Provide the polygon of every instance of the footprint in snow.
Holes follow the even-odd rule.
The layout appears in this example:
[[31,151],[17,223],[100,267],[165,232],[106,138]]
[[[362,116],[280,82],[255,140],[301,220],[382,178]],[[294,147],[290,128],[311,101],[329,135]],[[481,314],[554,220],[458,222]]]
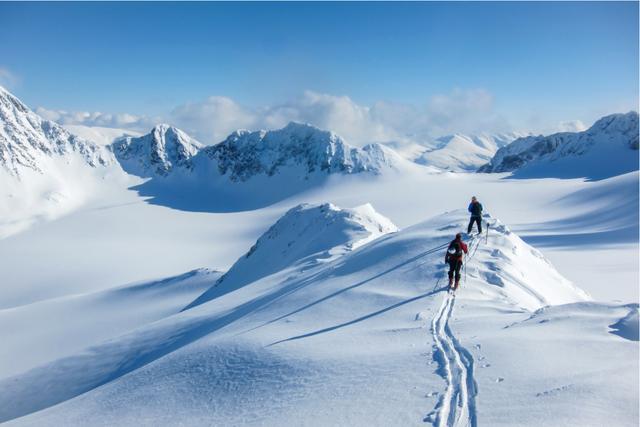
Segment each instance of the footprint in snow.
[[474,347],[476,350],[481,350],[481,344],[475,344]]
[[433,391],[428,393],[424,396],[427,397],[433,397],[438,396],[439,393],[437,391]]
[[500,377],[496,378],[495,382],[498,383],[500,383],[504,381],[504,378],[503,377]]
[[542,392],[536,393],[536,397],[541,397],[553,395],[557,394],[557,393],[565,391],[574,386],[572,385],[574,384],[567,384],[569,385],[564,385],[559,387],[548,390]]
[[429,316],[424,312],[420,312],[415,315],[415,321],[421,321],[428,320]]
[[491,367],[491,364],[487,363],[486,363],[482,365],[481,364],[481,368],[486,368]]

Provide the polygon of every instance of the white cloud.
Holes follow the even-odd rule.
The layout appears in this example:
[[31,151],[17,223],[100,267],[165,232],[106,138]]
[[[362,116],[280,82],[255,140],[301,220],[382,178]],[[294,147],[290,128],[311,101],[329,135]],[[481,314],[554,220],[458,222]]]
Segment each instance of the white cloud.
[[422,140],[454,132],[508,131],[506,120],[493,112],[493,97],[488,91],[481,89],[467,90],[455,89],[449,94],[436,95],[421,106],[383,102],[378,102],[370,106],[359,104],[347,96],[339,96],[306,90],[300,97],[284,103],[256,108],[242,106],[227,97],[211,97],[202,102],[190,103],[179,106],[172,111],[168,121],[192,134],[204,142],[212,143],[220,141],[232,131],[241,128],[256,129],[260,128],[271,129],[279,128],[291,121],[305,122],[337,133],[353,144],[359,145],[371,142]]
[[349,97],[306,91],[298,98],[272,106],[252,107],[244,106],[227,97],[211,96],[200,102],[192,102],[180,105],[161,117],[138,116],[129,114],[114,114],[95,112],[78,112],[56,111],[39,108],[35,111],[49,119],[65,124],[79,124],[90,126],[114,127],[145,132],[158,122],[164,122],[177,126],[204,143],[217,143],[233,131],[241,128],[253,130],[260,129],[275,129],[285,126],[289,121],[307,122],[320,128],[333,131],[345,138],[348,142],[358,145],[373,142],[396,141],[400,142],[413,141],[421,142],[446,134],[457,132],[472,133],[510,130],[506,119],[495,112],[491,93],[483,89],[455,89],[447,94],[438,94],[425,101],[423,105],[400,104],[380,101],[370,106],[358,104]]
[[375,141],[385,141],[396,138],[399,136],[393,128],[378,120],[373,115],[370,107],[357,104],[347,96],[338,96],[317,93],[312,91],[306,91],[303,96],[291,102],[266,109],[262,112],[263,116],[259,121],[267,127],[280,127],[293,120],[310,123],[321,128],[331,130],[341,135],[350,141],[356,143],[365,143]]
[[16,74],[12,72],[6,67],[0,66],[0,85],[8,89],[12,89],[13,88],[20,83],[20,78]]
[[258,115],[254,112],[241,106],[230,98],[218,96],[212,96],[201,102],[189,103],[178,106],[169,115],[169,122],[176,125],[203,142],[220,142],[233,131],[242,128],[251,129],[255,127]]
[[51,120],[63,125],[80,125],[128,129],[141,132],[145,132],[152,128],[157,123],[162,121],[160,117],[152,118],[145,116],[138,116],[126,113],[113,114],[109,113],[93,112],[71,112],[63,110],[51,110],[41,107],[37,107],[34,111],[47,120]]
[[579,120],[573,120],[569,121],[565,121],[558,123],[557,130],[561,132],[578,132],[586,130],[587,126],[583,122]]

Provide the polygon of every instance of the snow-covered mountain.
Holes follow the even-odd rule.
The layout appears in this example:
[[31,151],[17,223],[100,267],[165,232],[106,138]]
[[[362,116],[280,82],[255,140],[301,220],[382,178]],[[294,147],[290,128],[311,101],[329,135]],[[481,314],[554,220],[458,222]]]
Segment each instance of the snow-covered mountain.
[[113,158],[108,150],[94,143],[78,137],[70,133],[66,129],[51,121],[45,120],[31,110],[17,98],[0,86],[0,166],[12,176],[20,176],[20,172],[26,168],[42,173],[46,172],[43,163],[46,158],[66,156],[72,154],[78,154],[90,166],[102,166],[112,163]]
[[[106,190],[95,190],[104,182],[109,181],[109,185],[123,185],[117,175],[117,165],[110,148],[87,140],[72,134],[54,122],[45,120],[31,110],[17,98],[0,87],[0,238],[15,233],[42,219],[51,219],[72,211],[97,194]],[[104,179],[110,172],[115,172],[109,180]]]
[[401,158],[391,150],[379,144],[371,144],[361,148],[351,147],[340,137],[332,132],[321,130],[311,125],[292,122],[280,130],[250,132],[241,130],[233,133],[224,141],[204,150],[208,157],[215,161],[221,174],[226,175],[233,181],[245,181],[257,175],[271,176],[288,167],[297,169],[303,174],[309,175],[318,172],[329,174],[333,173],[352,174],[367,172],[378,174],[382,172],[384,168],[397,166]]
[[192,158],[196,155],[203,145],[191,138],[184,132],[174,127],[164,124],[159,124],[152,129],[150,133],[139,137],[125,137],[113,142],[113,151],[124,170],[135,175],[146,177],[161,176],[168,176],[176,167],[190,172],[193,168]]
[[320,174],[355,174],[365,172],[380,174],[386,168],[394,168],[406,161],[391,150],[379,144],[371,144],[361,148],[352,147],[334,133],[322,130],[307,124],[291,123],[282,129],[267,131],[256,131],[238,130],[216,145],[205,147],[178,129],[164,125],[157,126],[148,134],[138,138],[125,138],[115,142],[113,150],[126,171],[137,175],[154,177],[183,176],[193,178],[194,173],[209,179],[223,177],[232,182],[245,182],[259,176],[268,177],[284,173],[290,177],[294,176],[303,179]]
[[507,172],[516,171],[523,176],[545,176],[578,177],[582,176],[600,178],[623,174],[638,169],[638,113],[633,111],[625,114],[612,114],[599,119],[588,129],[582,132],[565,132],[544,136],[534,136],[519,138],[509,145],[499,149],[491,161],[480,168],[478,172]]
[[512,132],[514,133],[469,135],[461,134],[455,134],[441,137],[429,144],[429,148],[421,153],[413,160],[417,163],[432,166],[444,170],[459,172],[467,172],[474,171],[489,161],[499,149],[506,146],[517,139],[527,135],[523,133]]
[[236,131],[223,141],[215,145],[203,147],[176,129],[164,127],[162,129],[173,136],[164,143],[158,127],[151,133],[139,138],[129,138],[116,142],[113,149],[125,170],[135,175],[152,178],[133,188],[150,202],[183,210],[217,212],[244,211],[267,206],[313,188],[319,188],[330,182],[397,176],[417,169],[430,170],[405,159],[390,149],[376,143],[360,148],[351,146],[335,134],[306,124],[291,123],[282,129],[267,131]]
[[322,262],[327,262],[332,258],[362,245],[384,234],[398,231],[397,227],[388,219],[375,211],[369,203],[352,209],[342,209],[329,203],[319,205],[302,204],[291,209],[263,234],[245,255],[238,260],[224,276],[211,289],[188,306],[192,307],[204,303],[224,293],[230,292],[242,286],[286,268],[299,267],[299,263],[305,263],[309,266]]

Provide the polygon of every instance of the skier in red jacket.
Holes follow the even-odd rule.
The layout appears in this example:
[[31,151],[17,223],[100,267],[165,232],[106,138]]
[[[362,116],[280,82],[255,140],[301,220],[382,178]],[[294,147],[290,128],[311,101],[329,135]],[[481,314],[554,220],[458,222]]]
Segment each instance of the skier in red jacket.
[[[459,232],[450,243],[445,256],[445,263],[449,263],[449,270],[448,274],[449,282],[449,288],[455,291],[458,288],[461,275],[460,272],[463,262],[464,254],[468,254],[468,247],[462,240],[462,236]],[[455,284],[454,281],[454,274],[455,276]]]

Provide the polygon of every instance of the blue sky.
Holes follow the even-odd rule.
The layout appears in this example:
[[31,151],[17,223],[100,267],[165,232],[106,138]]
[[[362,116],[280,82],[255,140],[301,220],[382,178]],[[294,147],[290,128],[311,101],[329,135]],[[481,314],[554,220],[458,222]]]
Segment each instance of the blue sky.
[[53,111],[123,113],[143,119],[130,126],[143,126],[157,118],[182,124],[205,139],[214,129],[200,129],[208,114],[235,115],[218,127],[240,124],[274,126],[289,118],[317,121],[319,125],[333,125],[339,115],[354,115],[352,126],[381,126],[380,133],[355,137],[383,139],[404,127],[411,133],[454,131],[458,112],[461,131],[524,129],[551,130],[562,122],[580,120],[587,125],[602,114],[638,108],[638,2],[483,3],[0,3],[0,81],[31,106]]

